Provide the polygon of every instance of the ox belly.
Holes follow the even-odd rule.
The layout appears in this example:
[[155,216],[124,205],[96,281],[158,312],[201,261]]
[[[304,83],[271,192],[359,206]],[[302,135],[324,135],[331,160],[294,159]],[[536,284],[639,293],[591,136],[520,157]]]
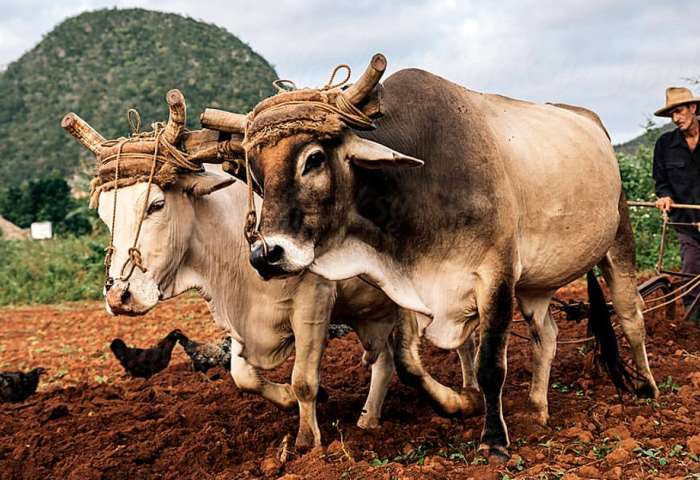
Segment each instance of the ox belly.
[[416,314],[421,336],[423,336],[435,346],[444,349],[460,348],[478,325],[478,315],[475,289],[477,280],[476,275],[472,272],[476,269],[461,264],[458,258],[424,260],[416,267],[418,281],[414,281],[421,299],[424,300],[433,313],[432,319],[420,313]]
[[517,246],[521,273],[516,288],[530,290],[548,290],[558,288],[585,273],[603,257],[613,243],[619,222],[618,204],[621,192],[621,182],[617,162],[609,140],[601,127],[588,118],[551,105],[539,105],[498,97],[489,104],[491,128],[505,141],[500,143],[506,171],[518,205]]

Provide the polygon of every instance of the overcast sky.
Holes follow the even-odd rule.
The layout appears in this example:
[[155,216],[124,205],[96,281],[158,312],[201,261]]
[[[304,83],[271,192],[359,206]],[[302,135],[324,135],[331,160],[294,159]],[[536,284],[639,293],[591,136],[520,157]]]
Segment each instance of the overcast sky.
[[498,2],[434,0],[426,1],[401,1],[357,0],[346,2],[275,0],[236,1],[232,0],[179,0],[113,1],[0,0],[0,66],[9,64],[31,48],[60,21],[83,11],[107,7],[140,7],[183,14],[225,27],[272,63],[281,77],[294,80],[299,86],[320,86],[327,81],[331,69],[338,63],[348,63],[358,75],[373,54],[380,51],[388,57],[389,73],[405,67],[420,67],[475,90],[497,93],[537,102],[552,101],[583,105],[599,113],[617,143],[639,135],[647,117],[663,104],[666,85],[688,86],[687,78],[700,78],[700,0],[560,0],[554,1],[502,0]]

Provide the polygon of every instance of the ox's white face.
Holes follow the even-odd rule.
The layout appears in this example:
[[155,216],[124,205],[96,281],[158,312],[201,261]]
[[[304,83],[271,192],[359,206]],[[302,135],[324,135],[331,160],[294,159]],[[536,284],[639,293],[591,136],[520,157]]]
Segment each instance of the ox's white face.
[[[178,184],[165,190],[153,184],[146,205],[147,184],[140,183],[118,189],[113,242],[115,249],[109,272],[110,281],[105,286],[106,309],[111,315],[141,315],[146,313],[162,299],[167,299],[182,293],[193,285],[177,284],[176,279],[184,257],[189,247],[196,220],[194,202],[201,196],[231,184],[234,179],[211,174],[191,175],[179,180]],[[98,212],[102,221],[111,229],[114,205],[114,190],[100,193]],[[135,267],[129,279],[123,279],[131,269],[129,250],[134,243],[143,209],[146,209],[137,244],[145,272]]]

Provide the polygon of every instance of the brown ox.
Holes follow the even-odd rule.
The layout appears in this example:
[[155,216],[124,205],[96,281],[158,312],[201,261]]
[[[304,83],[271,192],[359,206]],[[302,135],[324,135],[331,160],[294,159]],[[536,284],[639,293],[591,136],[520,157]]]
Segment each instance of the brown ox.
[[[423,334],[439,348],[456,348],[478,328],[481,340],[477,356],[477,377],[485,405],[485,421],[481,444],[500,459],[507,454],[508,436],[501,408],[501,393],[506,371],[506,349],[514,296],[534,332],[542,341],[537,352],[542,376],[534,379],[530,399],[546,419],[546,387],[557,330],[547,310],[552,294],[559,288],[599,264],[610,288],[613,302],[643,381],[638,393],[654,396],[659,394],[646,358],[641,298],[636,292],[634,246],[615,155],[604,131],[590,116],[552,105],[542,105],[471,91],[424,71],[412,69],[396,72],[381,86],[377,84],[387,64],[383,56],[376,54],[364,75],[348,89],[329,88],[281,93],[260,103],[249,116],[244,144],[248,160],[264,198],[259,228],[262,236],[251,248],[251,263],[264,278],[285,277],[309,270],[334,281],[359,276],[381,288],[395,303],[418,313]],[[480,410],[476,400],[472,411]]]

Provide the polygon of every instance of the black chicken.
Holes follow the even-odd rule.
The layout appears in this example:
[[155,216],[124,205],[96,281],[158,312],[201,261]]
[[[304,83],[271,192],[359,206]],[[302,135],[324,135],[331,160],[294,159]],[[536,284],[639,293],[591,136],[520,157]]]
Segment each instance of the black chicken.
[[230,371],[231,359],[231,336],[227,337],[218,345],[206,343],[200,343],[189,339],[184,333],[180,332],[178,340],[191,360],[194,371],[205,372],[211,368],[221,366]]
[[0,372],[0,401],[5,402],[19,402],[23,401],[36,392],[39,382],[39,376],[47,371],[43,368],[39,367],[34,369],[29,372]]
[[330,324],[328,330],[328,338],[330,339],[343,337],[347,335],[352,332],[352,328],[345,324]]
[[178,334],[179,330],[174,330],[159,342],[156,347],[148,349],[133,348],[127,347],[123,340],[119,338],[113,340],[110,347],[115,356],[120,362],[127,373],[134,377],[149,378],[167,367],[171,358],[172,351],[177,342]]

